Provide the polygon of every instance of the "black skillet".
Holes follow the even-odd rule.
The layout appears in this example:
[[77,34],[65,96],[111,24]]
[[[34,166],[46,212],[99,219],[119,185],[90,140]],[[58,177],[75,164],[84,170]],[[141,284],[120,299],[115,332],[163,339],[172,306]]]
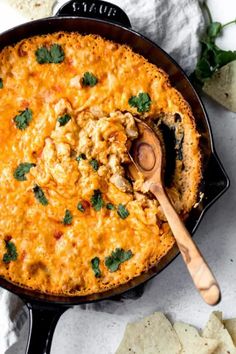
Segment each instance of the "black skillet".
[[[56,16],[27,23],[14,28],[0,35],[0,50],[6,46],[13,44],[27,37],[60,31],[76,31],[87,34],[97,34],[119,43],[124,43],[128,45],[136,52],[141,54],[151,62],[162,68],[169,74],[172,85],[178,89],[189,103],[194,113],[198,130],[201,135],[201,145],[203,160],[203,182],[201,188],[205,195],[198,207],[193,209],[187,220],[187,226],[190,232],[194,233],[208,207],[229,188],[229,180],[218,158],[214,148],[211,131],[207,115],[199,97],[182,70],[167,53],[151,41],[131,29],[131,25],[127,16],[119,7],[103,1],[81,0],[79,1],[70,1],[60,8]],[[42,294],[25,289],[0,278],[0,286],[19,296],[26,304],[29,310],[30,323],[29,338],[26,353],[31,354],[48,354],[50,351],[53,333],[58,320],[63,313],[72,306],[110,298],[112,299],[142,284],[156,275],[174,259],[178,253],[178,249],[174,247],[161,261],[160,263],[145,273],[125,284],[103,293],[80,297],[63,297]]]

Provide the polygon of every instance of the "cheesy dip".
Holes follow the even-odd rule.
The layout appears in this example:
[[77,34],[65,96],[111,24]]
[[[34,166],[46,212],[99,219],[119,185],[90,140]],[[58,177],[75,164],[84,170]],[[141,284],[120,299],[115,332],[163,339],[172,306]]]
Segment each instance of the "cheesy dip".
[[145,120],[162,133],[166,159],[165,180],[168,194],[180,215],[185,218],[197,200],[198,187],[201,177],[198,135],[190,108],[178,91],[171,86],[165,73],[126,46],[116,44],[97,36],[61,32],[43,36],[37,36],[22,41],[14,46],[5,47],[0,54],[0,142],[0,275],[13,283],[41,292],[62,295],[82,295],[100,292],[127,282],[156,264],[173,246],[174,242],[169,226],[157,201],[142,189],[142,176],[134,183],[127,174],[128,150],[133,139],[137,138],[138,132],[135,123],[135,116]]

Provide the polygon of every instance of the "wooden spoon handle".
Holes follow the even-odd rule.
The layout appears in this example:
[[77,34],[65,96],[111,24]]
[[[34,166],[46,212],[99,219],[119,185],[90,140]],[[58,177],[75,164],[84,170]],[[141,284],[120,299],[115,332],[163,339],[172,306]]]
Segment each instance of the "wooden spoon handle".
[[153,193],[159,202],[166,217],[173,234],[175,238],[180,251],[185,262],[189,272],[196,287],[207,304],[211,305],[215,305],[219,302],[221,295],[219,286],[213,274],[200,252],[193,240],[171,203],[163,187],[153,183],[150,187],[150,191]]

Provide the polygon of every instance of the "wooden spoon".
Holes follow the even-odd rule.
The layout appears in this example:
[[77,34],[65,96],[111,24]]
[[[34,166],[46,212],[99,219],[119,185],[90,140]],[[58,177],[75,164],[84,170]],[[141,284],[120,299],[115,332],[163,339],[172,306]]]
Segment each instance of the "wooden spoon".
[[207,304],[212,305],[217,304],[220,300],[221,295],[219,286],[213,274],[190,235],[171,203],[165,191],[162,178],[163,162],[163,157],[161,145],[157,136],[150,126],[136,118],[136,124],[139,131],[139,137],[133,141],[129,153],[130,157],[135,166],[132,164],[129,165],[129,172],[134,179],[136,178],[135,167],[142,173],[145,179],[144,183],[147,190],[151,191],[159,202],[165,215],[171,229],[188,270],[196,287]]

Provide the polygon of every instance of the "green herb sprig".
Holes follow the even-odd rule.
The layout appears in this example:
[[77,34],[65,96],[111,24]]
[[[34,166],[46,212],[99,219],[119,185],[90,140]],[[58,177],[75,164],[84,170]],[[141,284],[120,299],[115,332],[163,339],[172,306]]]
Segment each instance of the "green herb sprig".
[[107,203],[106,205],[106,209],[111,210],[115,210],[116,209],[114,205],[111,203]]
[[94,272],[94,274],[96,278],[100,278],[101,276],[101,271],[99,265],[100,265],[100,261],[98,257],[96,257],[91,260],[91,265]]
[[17,128],[21,130],[25,130],[29,125],[32,119],[32,110],[28,108],[23,111],[20,111],[18,115],[13,118],[13,120],[15,123]]
[[130,259],[133,255],[131,250],[126,251],[121,248],[116,248],[115,251],[112,251],[111,255],[105,258],[105,264],[107,268],[108,268],[110,272],[114,272],[118,270],[121,263],[122,263]]
[[64,126],[71,120],[71,116],[69,114],[65,114],[65,115],[59,117],[57,120],[59,122],[59,126]]
[[151,99],[148,93],[142,92],[136,96],[132,96],[129,100],[128,102],[131,107],[134,107],[138,109],[136,110],[140,113],[148,112],[150,109],[151,103]]
[[206,32],[201,40],[202,49],[201,47],[201,54],[196,66],[195,70],[190,76],[191,81],[198,87],[202,87],[204,83],[207,79],[211,78],[214,73],[223,66],[227,64],[232,61],[236,60],[236,51],[229,51],[223,50],[216,45],[216,39],[221,36],[224,28],[232,24],[236,24],[236,19],[225,24],[221,24],[220,22],[213,21],[211,13],[205,1],[202,6],[205,10],[208,16],[209,22]]
[[13,174],[14,178],[19,181],[23,181],[27,180],[25,175],[29,172],[31,168],[36,166],[36,164],[32,163],[20,163],[16,169],[15,170]]
[[46,206],[48,205],[48,201],[41,187],[37,185],[35,185],[33,189],[34,194],[36,199],[43,205]]
[[83,77],[82,80],[82,85],[84,86],[88,86],[92,87],[96,85],[98,83],[98,79],[97,78],[93,73],[89,72],[85,72]]
[[53,63],[57,64],[62,63],[65,57],[65,54],[61,46],[57,44],[53,44],[49,49],[45,46],[43,46],[37,49],[35,53],[36,59],[39,64]]
[[11,241],[9,241],[5,240],[5,246],[7,251],[3,256],[3,262],[6,263],[10,263],[12,261],[16,261],[18,256],[17,250],[15,244]]
[[70,211],[67,209],[65,212],[65,214],[63,220],[63,224],[66,225],[71,225],[72,223],[73,217]]
[[94,190],[94,192],[90,200],[91,202],[91,204],[95,211],[100,211],[105,204],[103,198],[102,199],[102,194],[100,190],[98,189],[96,190]]
[[119,204],[117,209],[117,213],[120,217],[121,219],[125,219],[129,216],[129,212],[123,204]]

